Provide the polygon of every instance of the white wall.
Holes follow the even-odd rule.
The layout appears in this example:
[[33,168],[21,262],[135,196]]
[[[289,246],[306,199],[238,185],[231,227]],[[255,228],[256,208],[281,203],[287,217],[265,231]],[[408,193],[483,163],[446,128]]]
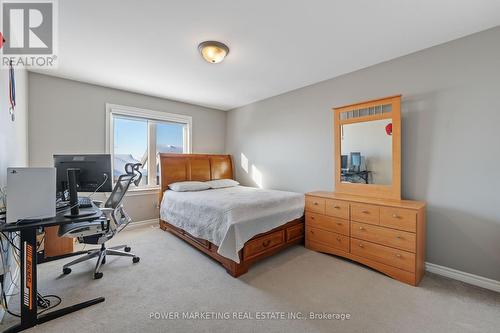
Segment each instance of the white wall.
[[422,200],[428,202],[427,261],[500,281],[500,178],[497,174],[500,164],[500,26],[493,29],[349,74],[230,111],[227,120],[226,151],[235,157],[236,177],[243,183],[254,184],[252,177],[239,166],[242,152],[247,157],[250,165],[255,165],[262,174],[263,187],[305,192],[315,190],[334,190],[333,174],[332,107],[401,93],[403,97],[402,112],[402,192],[404,198]]
[[[193,116],[192,153],[224,153],[225,123],[225,112],[183,103],[128,92],[29,72],[29,98],[30,102],[29,125],[29,145],[30,149],[29,158],[30,166],[53,166],[53,154],[96,153],[105,153],[105,103],[110,103]],[[124,200],[127,211],[135,221],[158,218],[158,193],[153,193],[145,195],[135,193]]]
[[[365,161],[367,170],[371,171],[369,179],[371,184],[375,184],[388,185],[392,184],[392,136],[386,134],[385,127],[392,121],[389,119],[378,120],[359,123],[345,124],[342,126],[343,130],[341,145],[341,154],[349,156],[351,152],[360,152]],[[363,182],[363,180],[356,179],[356,182]]]

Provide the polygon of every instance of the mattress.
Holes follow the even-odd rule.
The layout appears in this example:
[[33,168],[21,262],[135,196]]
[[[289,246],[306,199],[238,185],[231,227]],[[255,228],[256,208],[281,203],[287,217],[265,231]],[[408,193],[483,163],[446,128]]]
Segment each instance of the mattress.
[[218,246],[219,254],[236,262],[240,262],[238,253],[247,241],[258,234],[269,231],[286,223],[303,216],[305,202],[304,195],[299,193],[254,188],[252,187],[238,186],[234,187],[193,192],[176,192],[169,190],[165,191],[160,208],[160,218],[175,226],[184,230],[196,237],[207,240]]

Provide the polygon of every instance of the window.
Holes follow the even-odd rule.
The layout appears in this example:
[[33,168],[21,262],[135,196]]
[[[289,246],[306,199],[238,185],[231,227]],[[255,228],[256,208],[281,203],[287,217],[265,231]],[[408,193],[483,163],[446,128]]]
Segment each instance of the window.
[[173,114],[164,112],[107,104],[107,114],[106,118],[107,126],[107,149],[112,156],[113,174],[114,182],[122,174],[126,163],[141,163],[143,176],[140,187],[157,187],[159,183],[159,161],[157,157],[157,153],[191,153],[191,131],[192,117]]

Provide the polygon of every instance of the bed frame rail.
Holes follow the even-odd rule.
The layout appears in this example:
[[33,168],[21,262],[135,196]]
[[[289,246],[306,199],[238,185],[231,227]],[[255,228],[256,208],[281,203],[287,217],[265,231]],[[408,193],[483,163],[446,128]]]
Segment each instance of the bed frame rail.
[[174,226],[160,219],[160,228],[173,234],[182,239],[194,247],[203,252],[221,264],[231,276],[238,277],[247,272],[249,268],[253,263],[272,255],[292,245],[304,243],[304,222],[303,218],[299,218],[268,232],[257,235],[250,240],[246,242],[244,248],[239,252],[240,264],[222,256],[217,253],[218,247],[210,242],[206,240],[194,237],[185,231]]

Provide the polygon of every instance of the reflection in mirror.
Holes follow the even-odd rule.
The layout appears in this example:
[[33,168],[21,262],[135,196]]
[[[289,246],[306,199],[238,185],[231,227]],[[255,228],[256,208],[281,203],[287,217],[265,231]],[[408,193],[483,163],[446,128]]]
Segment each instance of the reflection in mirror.
[[346,124],[341,125],[341,182],[348,183],[358,183],[384,185],[391,185],[392,181],[392,119],[378,120]]

